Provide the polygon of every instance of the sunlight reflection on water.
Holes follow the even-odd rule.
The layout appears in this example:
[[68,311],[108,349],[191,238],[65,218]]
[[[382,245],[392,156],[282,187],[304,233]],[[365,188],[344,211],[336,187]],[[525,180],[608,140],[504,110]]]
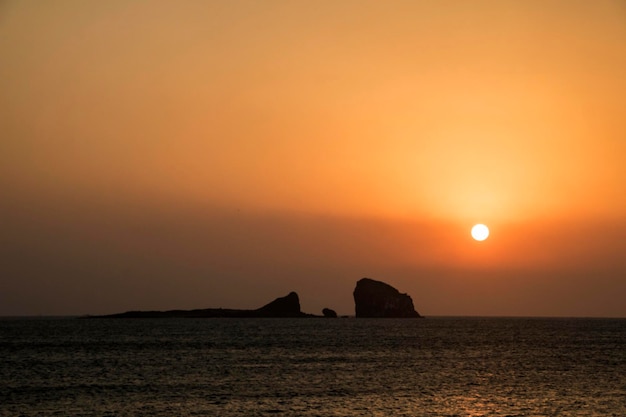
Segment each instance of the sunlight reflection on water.
[[0,320],[0,415],[78,415],[289,416],[626,416],[626,320],[433,318],[422,320],[348,319],[229,319],[111,320]]

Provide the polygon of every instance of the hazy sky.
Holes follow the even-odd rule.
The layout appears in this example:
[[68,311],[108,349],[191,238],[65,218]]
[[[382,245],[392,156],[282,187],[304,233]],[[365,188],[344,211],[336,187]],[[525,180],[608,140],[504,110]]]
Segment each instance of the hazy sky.
[[[418,311],[425,315],[503,315],[626,316],[626,2],[618,0],[505,1],[230,0],[226,1],[10,0],[0,2],[0,315],[113,313],[127,310],[218,307],[255,308],[291,291],[298,291],[303,311],[320,314],[324,306],[343,314],[354,314],[352,292],[358,278],[378,278],[411,295]],[[472,240],[468,230],[479,221],[491,227],[491,237],[481,244]]]

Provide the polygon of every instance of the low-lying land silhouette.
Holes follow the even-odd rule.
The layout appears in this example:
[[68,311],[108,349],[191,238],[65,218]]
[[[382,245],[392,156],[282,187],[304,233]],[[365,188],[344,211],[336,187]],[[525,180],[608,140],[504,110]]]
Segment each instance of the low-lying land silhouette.
[[[87,316],[91,318],[270,318],[292,318],[325,317],[333,318],[337,317],[336,311],[324,307],[322,316],[302,312],[300,308],[299,295],[295,292],[291,292],[287,295],[279,298],[255,310],[214,308],[186,310],[150,311],[131,311],[109,315]],[[383,282],[367,278],[363,278],[357,282],[354,294],[356,317],[385,318],[417,318],[422,317],[414,308],[412,300],[409,295],[401,293],[393,287]]]

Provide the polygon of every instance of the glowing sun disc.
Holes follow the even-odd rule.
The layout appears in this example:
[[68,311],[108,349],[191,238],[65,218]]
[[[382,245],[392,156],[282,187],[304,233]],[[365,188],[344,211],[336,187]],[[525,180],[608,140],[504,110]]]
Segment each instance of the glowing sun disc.
[[487,226],[483,224],[477,224],[473,226],[471,230],[471,234],[474,239],[478,241],[484,241],[489,235],[489,230]]

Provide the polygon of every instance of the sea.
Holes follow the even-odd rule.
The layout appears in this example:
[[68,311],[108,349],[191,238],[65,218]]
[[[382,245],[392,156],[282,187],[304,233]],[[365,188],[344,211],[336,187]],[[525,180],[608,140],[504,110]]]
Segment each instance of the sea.
[[15,318],[0,319],[0,416],[455,416],[626,416],[626,319],[429,317],[424,319],[301,318],[297,319],[139,319]]

